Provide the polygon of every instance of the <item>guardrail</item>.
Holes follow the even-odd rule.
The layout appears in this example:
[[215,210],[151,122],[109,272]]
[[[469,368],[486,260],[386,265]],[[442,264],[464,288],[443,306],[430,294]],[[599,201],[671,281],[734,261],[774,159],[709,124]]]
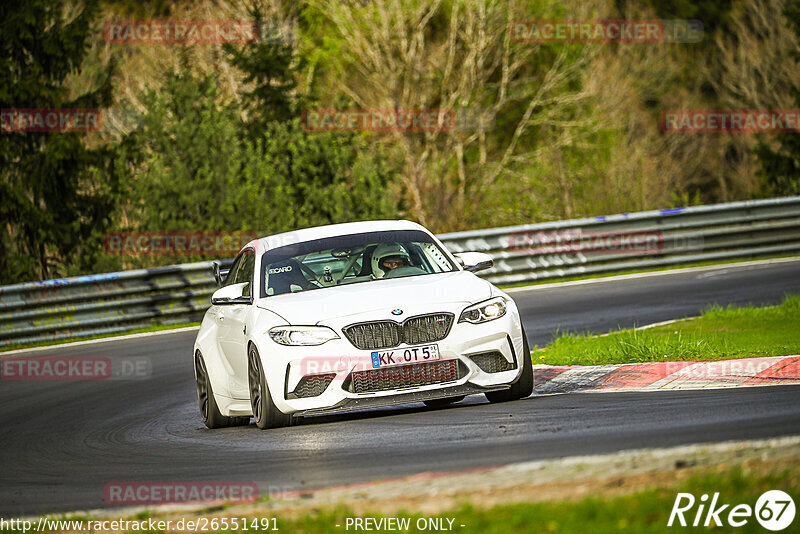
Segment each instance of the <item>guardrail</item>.
[[[452,252],[479,251],[492,254],[496,266],[479,274],[494,283],[509,284],[709,261],[800,253],[800,197],[783,198],[653,211],[445,234],[438,236]],[[156,268],[42,281],[0,287],[0,346],[25,345],[44,341],[128,331],[156,324],[174,324],[199,320],[210,304],[209,297],[216,286],[210,261]]]

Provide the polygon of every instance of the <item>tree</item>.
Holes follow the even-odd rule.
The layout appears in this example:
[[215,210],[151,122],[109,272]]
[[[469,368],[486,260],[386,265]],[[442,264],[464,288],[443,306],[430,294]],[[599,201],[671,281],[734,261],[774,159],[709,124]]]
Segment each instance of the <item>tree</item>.
[[237,231],[242,213],[237,209],[245,149],[240,143],[238,107],[222,100],[212,75],[192,75],[186,66],[182,72],[168,72],[160,89],[147,91],[141,99],[147,111],[142,117],[141,126],[131,135],[130,176],[122,219],[128,222],[128,229],[142,231]]
[[242,104],[247,117],[248,134],[252,139],[261,137],[269,122],[274,121],[289,121],[296,115],[300,99],[296,92],[296,76],[299,66],[292,42],[293,36],[288,24],[281,28],[266,20],[258,3],[249,11],[255,25],[259,29],[257,42],[238,47],[228,43],[223,46],[230,63],[243,74],[242,81],[244,87]]
[[[230,61],[243,75],[241,98],[246,117],[243,126],[244,142],[256,149],[266,168],[259,184],[259,176],[250,176],[248,200],[259,199],[258,207],[270,206],[270,213],[275,214],[283,227],[294,228],[376,218],[397,217],[400,210],[397,172],[391,165],[386,150],[367,143],[365,138],[355,133],[310,132],[303,128],[300,119],[303,108],[315,105],[314,97],[298,92],[296,79],[304,64],[297,56],[290,32],[280,34],[272,32],[258,42],[240,47],[225,45]],[[255,9],[250,13],[258,27],[266,27],[259,10]],[[280,192],[281,197],[272,198],[272,191]],[[288,195],[290,202],[284,202],[282,195]]]
[[[800,195],[800,132],[791,132],[778,134],[775,145],[763,142],[757,146],[755,151],[761,162],[761,175],[766,193],[772,195]],[[800,40],[800,0],[791,0],[785,4],[784,12],[790,27]],[[795,109],[800,109],[800,86],[796,85],[791,90],[795,105]],[[795,47],[793,55],[796,68],[800,67],[800,53]]]
[[50,0],[9,0],[0,4],[0,72],[4,82],[0,86],[0,106],[6,113],[6,130],[0,134],[0,282],[5,283],[45,278],[65,273],[86,247],[85,243],[108,223],[114,202],[114,175],[111,164],[113,149],[108,146],[89,147],[84,132],[24,132],[9,126],[11,109],[96,109],[108,106],[111,100],[111,66],[101,72],[97,85],[76,96],[72,95],[68,79],[82,69],[93,27],[92,22],[97,12],[97,1],[90,1],[75,15],[70,2]]
[[281,183],[280,193],[289,195],[289,204],[282,205],[269,189],[255,181],[249,186],[261,190],[261,196],[250,196],[272,206],[288,229],[371,219],[397,218],[400,209],[397,173],[381,149],[375,149],[364,137],[349,133],[318,133],[306,132],[297,118],[289,122],[269,122],[258,147],[267,171],[262,179],[266,183]]
[[[591,125],[579,111],[586,101],[586,93],[580,86],[580,77],[593,53],[591,48],[578,45],[556,46],[518,42],[509,30],[515,20],[559,18],[558,6],[496,1],[390,0],[366,3],[311,0],[307,12],[318,19],[320,48],[328,52],[318,53],[320,68],[328,68],[329,92],[344,94],[360,109],[421,110],[443,110],[456,116],[457,127],[431,128],[423,132],[399,129],[381,136],[396,146],[402,157],[402,181],[410,216],[437,231],[462,230],[482,217],[496,222],[496,208],[504,209],[507,203],[487,208],[486,199],[507,184],[518,191],[527,171],[538,162],[542,150],[573,146],[581,135],[578,131]],[[581,19],[587,10],[571,13],[569,18]]]
[[[241,96],[241,105],[224,97],[213,74],[193,74],[188,65],[167,74],[159,89],[147,90],[141,99],[146,110],[139,128],[127,138],[125,146],[132,148],[126,160],[129,174],[126,202],[122,211],[120,230],[154,231],[245,232],[267,235],[304,227],[365,219],[396,217],[398,194],[392,189],[397,177],[382,151],[374,151],[357,135],[317,134],[304,131],[297,116],[297,100],[290,90],[291,84],[271,94],[268,101],[279,105],[262,105],[265,92],[259,83],[269,84],[271,68],[285,68],[257,49],[236,51],[243,60],[240,64],[265,73]],[[164,259],[148,257],[126,261],[126,266],[144,266]],[[243,109],[249,110],[247,122],[241,119]]]

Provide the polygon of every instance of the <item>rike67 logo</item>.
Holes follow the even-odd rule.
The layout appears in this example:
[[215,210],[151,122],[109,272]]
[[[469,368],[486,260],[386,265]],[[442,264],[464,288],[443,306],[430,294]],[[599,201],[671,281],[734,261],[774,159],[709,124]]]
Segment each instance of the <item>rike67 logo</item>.
[[720,527],[724,526],[741,527],[745,525],[754,518],[764,528],[771,531],[782,531],[793,523],[796,512],[795,504],[791,496],[780,490],[771,490],[762,494],[756,502],[754,508],[747,504],[732,505],[721,501],[719,492],[714,493],[709,502],[709,494],[703,494],[698,501],[692,493],[678,493],[668,520],[667,526]]

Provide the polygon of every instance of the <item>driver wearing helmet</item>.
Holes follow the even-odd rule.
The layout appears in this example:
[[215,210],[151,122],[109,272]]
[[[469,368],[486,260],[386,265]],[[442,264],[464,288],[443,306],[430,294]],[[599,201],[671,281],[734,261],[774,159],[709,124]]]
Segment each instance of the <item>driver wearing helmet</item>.
[[372,253],[372,263],[373,273],[376,278],[381,278],[391,271],[397,268],[411,266],[410,256],[400,244],[379,244]]

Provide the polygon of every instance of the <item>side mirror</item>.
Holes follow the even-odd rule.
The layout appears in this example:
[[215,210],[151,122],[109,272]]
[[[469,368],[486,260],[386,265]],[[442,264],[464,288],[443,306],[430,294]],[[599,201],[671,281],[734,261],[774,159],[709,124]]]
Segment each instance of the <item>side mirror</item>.
[[245,288],[250,284],[246,282],[226,286],[219,289],[214,292],[211,298],[212,305],[250,304],[252,303],[252,297],[243,295]]
[[478,252],[466,252],[462,253],[458,253],[454,254],[466,271],[475,272],[491,268],[493,265],[493,259],[489,254]]
[[212,266],[214,277],[218,287],[221,287],[224,280],[229,272],[229,269],[221,269],[220,261],[212,261]]

